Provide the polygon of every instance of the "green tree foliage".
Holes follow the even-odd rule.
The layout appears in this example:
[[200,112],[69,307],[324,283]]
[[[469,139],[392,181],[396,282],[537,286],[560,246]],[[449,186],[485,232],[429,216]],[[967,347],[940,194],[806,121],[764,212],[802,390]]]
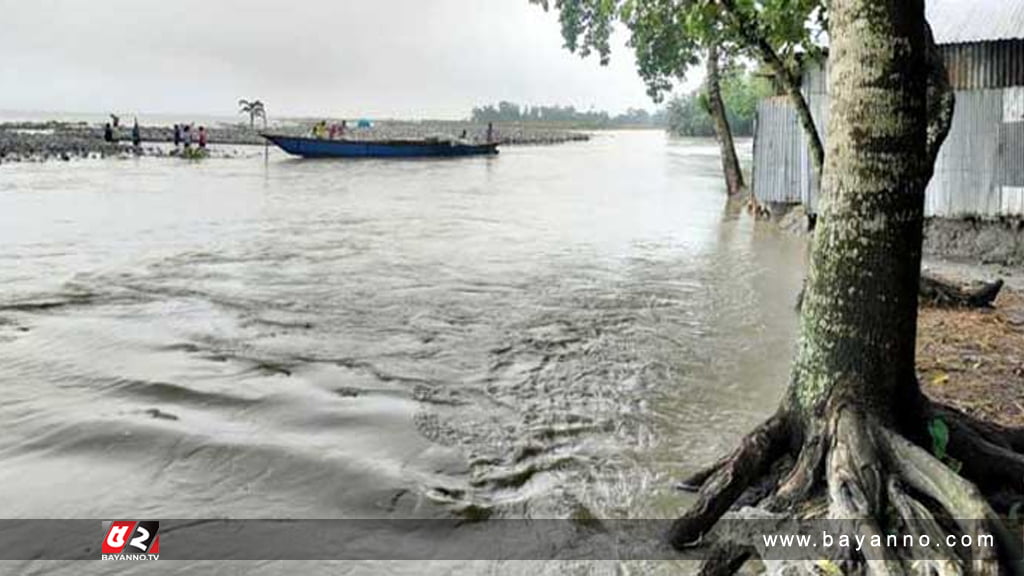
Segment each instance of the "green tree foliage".
[[[730,125],[737,136],[752,136],[758,100],[772,94],[772,84],[763,77],[751,72],[742,66],[734,66],[726,74],[722,81],[722,91],[727,110],[727,114]],[[668,129],[673,133],[680,136],[711,137],[715,135],[713,122],[708,113],[706,96],[702,89],[690,93],[675,96],[668,101],[666,108],[668,119]]]
[[605,111],[581,111],[572,106],[525,106],[505,101],[492,105],[487,105],[474,108],[471,117],[474,122],[482,123],[491,122],[515,122],[550,123],[591,128],[644,127],[665,126],[667,114],[663,111],[652,113],[640,108],[632,108],[621,114],[613,116]]
[[708,114],[706,98],[699,90],[690,93],[675,96],[667,102],[668,122],[668,130],[672,133],[679,136],[700,137],[710,137],[715,135],[712,120]]
[[828,25],[824,0],[529,0],[547,9],[555,8],[558,12],[566,48],[585,57],[596,53],[604,64],[609,61],[611,49],[610,37],[615,21],[621,22],[629,31],[629,45],[635,52],[640,75],[647,85],[650,95],[657,101],[698,62],[711,42],[718,43],[724,53],[734,56],[748,56],[773,67],[780,63],[791,76],[797,72],[798,54],[819,54],[818,34]]
[[554,7],[558,12],[566,48],[585,57],[595,52],[605,64],[610,58],[610,35],[617,20],[629,30],[629,46],[635,51],[638,69],[652,98],[657,102],[714,45],[727,59],[745,56],[755,59],[771,71],[794,104],[817,166],[823,162],[824,150],[805,99],[799,88],[800,53],[812,56],[820,53],[818,37],[828,26],[827,0],[529,0],[548,9]]
[[762,99],[771,96],[774,92],[770,81],[762,76],[741,67],[735,67],[722,82],[724,100],[728,109],[734,130],[745,135],[752,135],[758,102]]

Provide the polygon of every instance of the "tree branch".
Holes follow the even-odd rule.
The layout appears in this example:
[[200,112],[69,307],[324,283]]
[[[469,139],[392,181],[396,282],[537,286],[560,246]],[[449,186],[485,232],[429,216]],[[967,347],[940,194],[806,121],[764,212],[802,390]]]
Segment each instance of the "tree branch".
[[751,47],[760,55],[763,62],[775,72],[795,109],[801,125],[804,131],[809,151],[816,173],[820,178],[824,165],[825,150],[823,142],[817,130],[814,119],[806,99],[801,90],[800,81],[785,63],[754,21],[750,20],[736,5],[735,0],[720,0],[720,4],[728,17],[732,19],[732,24]]
[[927,54],[928,75],[927,106],[928,112],[927,151],[932,167],[951,129],[955,105],[955,95],[949,83],[948,72],[945,67],[942,54],[935,42],[931,26],[926,22],[925,27]]

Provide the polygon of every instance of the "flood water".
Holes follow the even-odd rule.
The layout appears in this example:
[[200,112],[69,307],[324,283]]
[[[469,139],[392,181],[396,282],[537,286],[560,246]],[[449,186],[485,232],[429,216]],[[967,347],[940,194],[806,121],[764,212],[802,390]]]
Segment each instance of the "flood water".
[[[690,501],[670,488],[675,480],[718,456],[775,407],[786,382],[796,320],[793,305],[804,267],[801,243],[727,211],[714,142],[671,139],[656,131],[600,134],[590,142],[552,147],[507,147],[499,157],[435,161],[302,161],[254,150],[244,157],[192,163],[164,158],[0,165],[0,515],[9,518],[265,518],[524,517],[670,518]],[[44,572],[83,573],[84,567],[57,563],[34,567]],[[210,564],[210,572],[250,574],[263,564],[235,573],[227,564]]]

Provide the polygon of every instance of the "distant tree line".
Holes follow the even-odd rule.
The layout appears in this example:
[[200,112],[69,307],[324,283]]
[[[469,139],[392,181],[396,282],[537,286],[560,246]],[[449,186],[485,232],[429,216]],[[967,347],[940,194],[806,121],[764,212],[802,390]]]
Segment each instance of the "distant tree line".
[[492,122],[518,122],[553,123],[592,128],[643,127],[664,127],[668,125],[666,112],[662,109],[653,113],[641,108],[630,108],[624,114],[612,115],[605,111],[581,111],[572,106],[523,106],[511,102],[503,101],[493,105],[475,107],[472,111],[472,120],[479,123]]
[[[728,119],[734,134],[738,136],[752,136],[758,100],[773,95],[773,89],[770,81],[741,67],[735,67],[728,70],[723,76],[721,82],[722,94]],[[668,131],[681,136],[710,137],[716,136],[712,117],[708,114],[708,103],[705,90],[701,88],[690,93],[674,96],[667,104]]]
[[[572,106],[524,106],[507,101],[473,108],[471,117],[474,122],[519,122],[552,123],[590,128],[662,127],[679,136],[712,137],[716,135],[713,120],[709,112],[706,92],[703,87],[692,92],[673,96],[664,108],[653,113],[641,108],[630,108],[624,113],[613,116],[605,111],[581,111]],[[771,81],[740,66],[733,66],[724,71],[721,82],[722,95],[733,132],[738,136],[752,136],[758,100],[774,94]]]

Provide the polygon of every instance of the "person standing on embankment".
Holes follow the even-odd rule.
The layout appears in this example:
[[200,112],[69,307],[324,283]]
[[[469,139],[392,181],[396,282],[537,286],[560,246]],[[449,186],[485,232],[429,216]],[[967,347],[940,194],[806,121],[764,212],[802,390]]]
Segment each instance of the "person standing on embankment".
[[135,118],[132,130],[132,141],[133,147],[137,148],[141,148],[141,132],[139,124],[137,118]]

